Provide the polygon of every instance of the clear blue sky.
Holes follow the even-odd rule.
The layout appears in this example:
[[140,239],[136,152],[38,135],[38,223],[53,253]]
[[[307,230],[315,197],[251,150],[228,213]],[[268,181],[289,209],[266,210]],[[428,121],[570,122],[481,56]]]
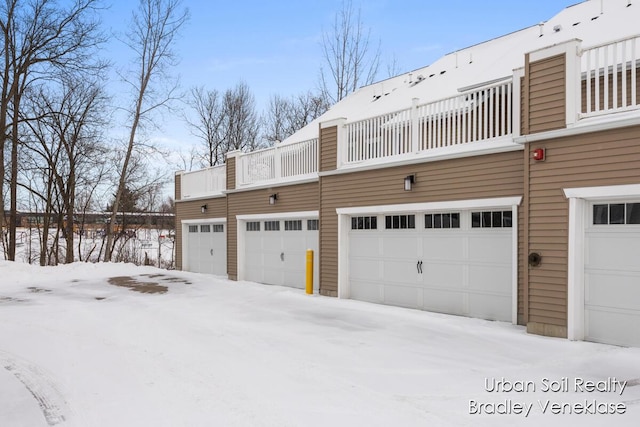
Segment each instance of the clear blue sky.
[[[317,87],[319,69],[322,64],[321,43],[323,32],[331,29],[335,13],[341,8],[342,0],[295,0],[255,1],[184,0],[184,5],[189,8],[191,17],[177,46],[182,64],[175,70],[180,74],[184,88],[200,85],[223,91],[242,81],[247,83],[255,96],[258,110],[262,111],[272,94],[288,96]],[[491,0],[477,1],[447,0],[443,1],[421,0],[353,0],[354,9],[360,8],[363,26],[370,29],[370,42],[375,45],[380,41],[382,56],[378,80],[388,77],[387,64],[395,56],[399,71],[405,72],[427,65],[444,54],[545,21],[578,0]],[[106,14],[105,23],[115,31],[123,31],[137,2],[113,0],[116,4]],[[164,130],[165,143],[171,147],[183,147],[195,142],[180,121],[170,120]],[[114,45],[109,49],[116,64],[126,57],[126,50],[119,54],[119,48]]]

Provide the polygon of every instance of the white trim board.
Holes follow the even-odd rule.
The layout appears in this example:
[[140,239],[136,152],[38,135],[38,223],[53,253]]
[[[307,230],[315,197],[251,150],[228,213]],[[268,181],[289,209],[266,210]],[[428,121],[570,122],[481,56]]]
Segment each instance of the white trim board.
[[420,203],[355,207],[343,208],[336,209],[337,215],[353,215],[373,213],[379,214],[399,212],[428,211],[433,211],[447,209],[465,209],[488,208],[495,208],[509,206],[520,205],[523,196],[514,196],[511,197],[479,199]]
[[218,199],[226,197],[227,196],[221,192],[225,190],[223,190],[219,193],[215,193],[204,195],[193,196],[193,197],[188,195],[186,196],[181,196],[181,200],[175,200],[175,203],[183,203],[190,202],[207,200],[212,199]]
[[585,335],[584,302],[584,285],[585,234],[588,211],[588,201],[625,199],[630,198],[640,198],[640,184],[590,187],[568,188],[563,189],[565,196],[569,201],[568,272],[567,294],[568,298],[567,309],[567,337],[571,340],[583,340]]
[[222,193],[225,196],[229,194],[233,194],[251,191],[263,190],[267,189],[306,184],[310,183],[319,182],[318,174],[316,171],[315,173],[277,180],[271,180],[254,184],[245,185],[232,189],[223,190]]
[[280,219],[300,218],[315,217],[319,217],[319,211],[306,211],[294,212],[274,213],[254,214],[240,215],[236,215],[236,219],[242,221],[260,220],[267,219],[265,220]]
[[197,219],[181,220],[181,224],[201,224],[222,223],[226,223],[227,219],[223,217],[219,217],[221,218],[213,218]]

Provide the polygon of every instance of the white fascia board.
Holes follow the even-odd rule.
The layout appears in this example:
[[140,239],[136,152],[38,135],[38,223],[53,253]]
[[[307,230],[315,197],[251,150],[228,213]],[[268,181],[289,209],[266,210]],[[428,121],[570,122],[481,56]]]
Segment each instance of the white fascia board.
[[432,211],[456,209],[464,210],[473,209],[479,209],[500,208],[516,206],[520,205],[523,196],[514,196],[510,197],[464,200],[453,201],[433,202],[404,204],[369,206],[342,208],[335,209],[338,215],[362,215],[374,213],[381,214],[403,212],[413,212]]
[[254,214],[242,215],[237,215],[236,218],[239,221],[269,220],[278,219],[317,218],[319,217],[319,211],[305,211],[295,212],[275,213]]
[[623,198],[640,197],[640,184],[631,184],[627,185],[602,186],[592,187],[568,188],[563,189],[566,198],[577,198],[591,200],[597,200]]
[[536,50],[529,53],[529,61],[534,62],[558,55],[569,53],[577,54],[579,46],[583,40],[577,39],[572,39],[554,45]]
[[513,151],[519,151],[523,149],[522,145],[514,142],[513,137],[509,136],[488,141],[476,142],[426,151],[419,153],[409,153],[395,157],[389,157],[349,164],[344,164],[338,169],[319,173],[320,177],[356,172],[409,165],[467,157],[501,153]]
[[196,201],[211,199],[217,199],[226,197],[226,195],[221,192],[222,193],[218,193],[207,195],[201,195],[193,197],[189,196],[184,197],[179,200],[175,200],[175,203],[189,202]]
[[306,175],[301,178],[297,178],[285,180],[274,181],[274,180],[258,184],[253,184],[233,189],[223,191],[223,195],[230,194],[239,193],[249,191],[267,189],[280,187],[285,186],[297,185],[311,183],[316,182],[319,180],[317,172],[312,174]]
[[201,224],[222,223],[226,223],[227,219],[223,217],[219,218],[209,218],[197,219],[181,220],[181,224]]
[[331,127],[336,126],[341,126],[345,123],[347,119],[343,117],[338,117],[340,118],[336,118],[323,122],[320,123],[320,128],[322,129]]
[[521,144],[584,134],[640,125],[640,110],[636,110],[629,113],[615,113],[599,117],[581,119],[575,125],[566,128],[515,137],[514,142]]

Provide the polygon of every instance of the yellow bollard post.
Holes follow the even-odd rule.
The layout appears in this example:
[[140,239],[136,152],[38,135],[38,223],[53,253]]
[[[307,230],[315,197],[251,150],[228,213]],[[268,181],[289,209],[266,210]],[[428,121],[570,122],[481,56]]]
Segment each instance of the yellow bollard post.
[[314,261],[314,250],[308,249],[306,253],[306,294],[313,294],[313,283]]

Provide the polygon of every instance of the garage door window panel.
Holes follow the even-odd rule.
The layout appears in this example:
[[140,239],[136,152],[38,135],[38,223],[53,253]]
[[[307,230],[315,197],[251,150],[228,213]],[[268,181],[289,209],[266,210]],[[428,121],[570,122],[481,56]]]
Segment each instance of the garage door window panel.
[[353,230],[377,230],[377,216],[359,216],[357,217],[352,217],[352,221],[351,228]]
[[447,229],[451,228],[458,229],[460,228],[460,215],[459,211],[454,213],[441,213],[425,214],[424,218],[425,224],[425,229]]
[[472,212],[471,217],[471,224],[472,228],[512,228],[512,211],[484,211],[482,212]]
[[204,225],[201,225],[200,228],[200,232],[203,233],[207,233],[211,232],[211,226],[208,224]]
[[385,218],[385,229],[415,229],[415,215],[387,215]]
[[260,231],[260,222],[256,221],[254,222],[247,222],[246,225],[246,231]]
[[196,225],[190,225],[188,228],[189,233],[197,233],[198,231],[198,226]]
[[640,203],[614,203],[612,204],[597,204],[593,205],[593,217],[592,221],[593,225],[609,225],[640,224]]
[[285,231],[301,231],[302,229],[302,220],[286,220],[285,223]]
[[265,231],[279,231],[280,229],[280,221],[265,221],[264,223],[264,227]]

